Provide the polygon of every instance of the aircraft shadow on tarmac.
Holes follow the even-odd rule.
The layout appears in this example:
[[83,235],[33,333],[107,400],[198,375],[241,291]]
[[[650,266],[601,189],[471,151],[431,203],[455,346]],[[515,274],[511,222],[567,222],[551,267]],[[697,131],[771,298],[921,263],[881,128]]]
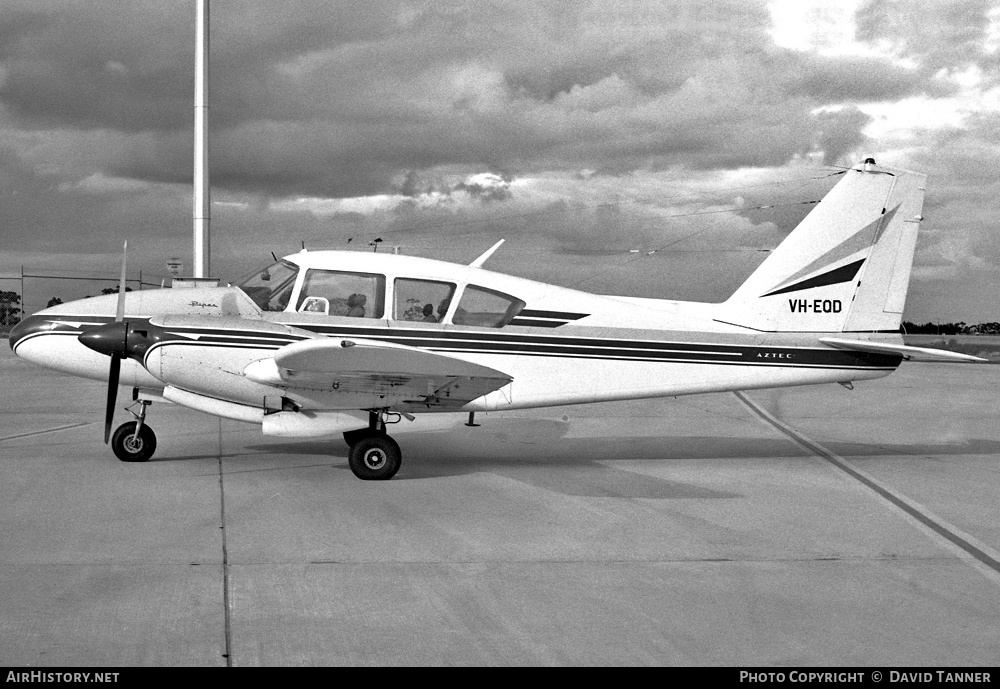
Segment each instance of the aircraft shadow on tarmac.
[[[653,461],[731,459],[735,461],[783,458],[801,458],[807,454],[787,439],[775,438],[684,436],[565,437],[571,424],[555,420],[499,419],[480,429],[453,428],[399,433],[396,437],[405,448],[406,458],[394,481],[420,480],[488,472],[568,495],[596,497],[728,499],[738,495],[614,467],[611,463],[629,460]],[[1000,441],[969,440],[931,445],[924,443],[910,445],[892,444],[873,445],[832,441],[824,445],[842,457],[904,456],[923,457],[1000,454]],[[347,446],[338,437],[321,440],[271,443],[245,446],[249,452],[346,458]],[[345,462],[340,468],[349,472]]]

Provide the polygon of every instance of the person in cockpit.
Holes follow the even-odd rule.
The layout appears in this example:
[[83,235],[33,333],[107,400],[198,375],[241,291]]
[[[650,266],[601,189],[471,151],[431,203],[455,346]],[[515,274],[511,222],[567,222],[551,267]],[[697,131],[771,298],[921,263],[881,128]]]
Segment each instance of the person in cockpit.
[[366,313],[365,305],[367,301],[366,295],[356,293],[349,296],[347,304],[348,306],[348,317],[365,317]]

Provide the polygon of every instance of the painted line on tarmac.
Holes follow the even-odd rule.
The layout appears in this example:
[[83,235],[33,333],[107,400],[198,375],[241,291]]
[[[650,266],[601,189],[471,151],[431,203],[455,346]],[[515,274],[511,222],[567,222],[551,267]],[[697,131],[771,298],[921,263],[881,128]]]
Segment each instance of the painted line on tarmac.
[[846,460],[779,420],[740,392],[733,392],[745,407],[765,422],[781,432],[809,452],[826,460],[881,496],[932,531],[970,555],[995,573],[1000,575],[1000,553],[931,512],[925,508],[887,486],[865,472],[850,465]]
[[91,425],[92,422],[86,422],[67,425],[44,430],[25,433],[2,437],[0,437],[0,442],[15,439],[28,437],[50,433]]
[[231,620],[232,600],[230,582],[231,574],[228,553],[225,495],[222,444],[222,419],[218,418],[218,424],[217,453],[220,496],[220,522],[223,569],[223,578],[222,585],[224,617],[225,658],[227,667],[233,667],[232,648],[232,624]]

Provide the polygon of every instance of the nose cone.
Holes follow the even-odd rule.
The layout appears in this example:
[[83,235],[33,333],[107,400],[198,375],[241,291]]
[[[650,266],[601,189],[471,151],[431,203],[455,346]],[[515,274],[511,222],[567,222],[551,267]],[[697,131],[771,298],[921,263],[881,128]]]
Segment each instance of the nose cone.
[[10,331],[8,340],[12,351],[16,351],[17,344],[24,338],[36,330],[38,324],[31,321],[38,321],[32,316],[21,321]]
[[59,329],[58,324],[45,317],[44,311],[39,314],[34,314],[23,319],[13,327],[9,334],[8,339],[11,348],[15,354],[22,355],[22,345],[28,342],[51,334]]
[[93,350],[109,356],[113,355],[126,356],[127,350],[128,322],[112,322],[104,325],[88,329],[79,335],[78,339],[80,343]]

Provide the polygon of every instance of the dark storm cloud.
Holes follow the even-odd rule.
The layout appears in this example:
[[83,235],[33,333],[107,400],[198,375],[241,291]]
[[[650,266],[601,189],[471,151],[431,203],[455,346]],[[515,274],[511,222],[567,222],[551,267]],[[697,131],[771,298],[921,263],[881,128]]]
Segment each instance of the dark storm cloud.
[[191,45],[192,21],[177,14],[188,3],[88,3],[84,5],[40,2],[14,8],[16,30],[8,25],[3,65],[5,77],[0,93],[0,100],[25,126],[36,128],[64,125],[78,128],[107,127],[125,131],[182,127],[190,109],[191,89],[183,87],[192,80],[177,80],[181,69],[191,71],[189,50],[181,47]]
[[848,107],[840,110],[816,114],[819,148],[824,153],[824,163],[833,164],[840,160],[846,160],[848,154],[858,150],[868,141],[861,130],[872,121],[871,117],[855,107]]
[[184,218],[185,209],[190,214],[190,201],[181,196],[146,195],[142,185],[128,180],[114,180],[95,176],[74,185],[61,184],[56,176],[41,173],[12,152],[0,150],[0,244],[9,252],[27,249],[60,253],[100,253],[120,249],[120,241],[109,232],[109,228],[125,228],[126,236],[140,240],[171,232],[177,219]]
[[845,56],[834,59],[805,55],[791,58],[794,63],[781,68],[781,73],[786,74],[788,94],[802,95],[817,103],[890,101],[921,94],[944,96],[954,93],[958,88],[943,82],[935,83],[919,70],[907,68],[894,64],[886,58]]
[[927,152],[918,154],[914,162],[929,174],[929,180],[924,215],[933,222],[922,233],[917,265],[949,266],[951,278],[957,277],[965,270],[987,266],[995,271],[1000,264],[1000,245],[996,242],[997,226],[996,218],[1000,216],[1000,160],[995,153],[1000,142],[1000,115],[993,113],[971,117],[963,128],[950,128],[927,134],[932,143]]
[[[42,1],[16,4],[3,27],[5,80],[0,97],[12,112],[34,126],[112,127],[126,131],[181,128],[189,125],[193,90],[194,4],[186,0],[75,3]],[[349,41],[363,42],[386,35],[397,14],[397,2],[337,3],[335,13],[328,2],[303,0],[291,6],[260,2],[214,3],[212,14],[214,99],[234,106],[220,109],[220,124],[265,114],[284,94],[263,89],[274,76],[274,65],[314,50],[327,49]]]
[[[896,98],[921,88],[906,70],[855,59],[805,58],[774,48],[767,33],[770,18],[764,3],[628,3],[294,2],[278,4],[259,2],[214,3],[212,19],[212,173],[215,186],[270,195],[354,196],[388,191],[403,172],[455,165],[510,174],[585,167],[612,174],[682,165],[711,168],[778,164],[830,142],[835,158],[859,138],[863,120],[840,118],[835,136],[829,133],[830,118],[812,113],[818,105],[880,95]],[[0,101],[23,129],[106,129],[129,134],[117,159],[100,162],[103,173],[151,181],[182,182],[190,178],[193,12],[187,2],[85,3],[18,3],[14,20],[7,24]]]

